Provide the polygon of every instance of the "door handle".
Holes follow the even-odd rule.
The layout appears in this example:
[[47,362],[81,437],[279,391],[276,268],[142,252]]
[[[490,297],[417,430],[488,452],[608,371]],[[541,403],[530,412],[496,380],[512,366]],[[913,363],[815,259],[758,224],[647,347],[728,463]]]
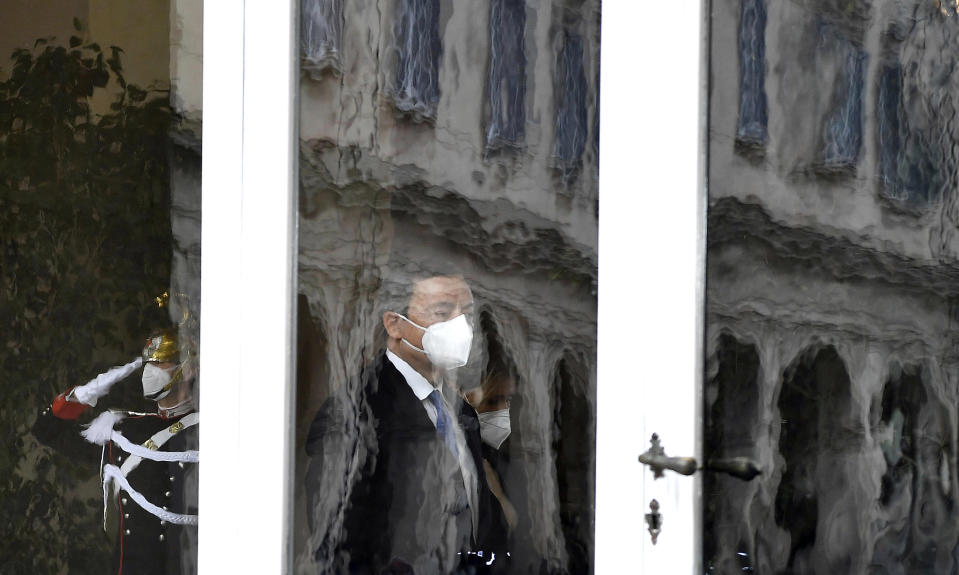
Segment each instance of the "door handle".
[[699,468],[696,459],[692,457],[670,457],[666,455],[664,449],[661,444],[658,434],[654,433],[650,439],[651,446],[649,450],[639,456],[639,462],[650,467],[656,479],[660,478],[664,476],[664,470],[670,470],[685,476],[692,475]]
[[727,474],[745,481],[751,480],[762,472],[761,468],[749,458],[741,457],[708,460],[705,467],[700,467],[694,457],[670,457],[666,455],[659,438],[658,434],[654,433],[650,441],[651,445],[649,450],[639,456],[639,462],[650,467],[656,479],[664,476],[664,470],[669,470],[687,476],[691,475],[701,469],[708,471]]
[[711,471],[720,473],[724,473],[745,481],[749,481],[762,473],[761,468],[753,461],[745,457],[736,457],[734,458],[708,460],[705,467],[705,471]]

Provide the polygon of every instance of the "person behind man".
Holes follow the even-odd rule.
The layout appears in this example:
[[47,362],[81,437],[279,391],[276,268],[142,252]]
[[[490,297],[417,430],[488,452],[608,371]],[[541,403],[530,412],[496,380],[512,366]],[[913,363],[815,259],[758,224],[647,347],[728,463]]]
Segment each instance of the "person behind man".
[[[355,453],[368,453],[346,504],[341,534],[314,533],[315,555],[335,554],[332,571],[356,573],[451,573],[466,567],[490,501],[482,464],[479,424],[475,411],[446,385],[455,369],[466,364],[471,351],[473,296],[463,276],[436,276],[421,278],[411,283],[405,314],[394,309],[383,312],[382,321],[387,336],[386,345],[360,397],[350,399],[359,409],[366,431],[356,431],[357,436],[376,437]],[[306,488],[312,515],[326,494],[320,491],[324,473],[337,473],[336,468],[325,469],[325,456],[336,446],[329,441],[331,434],[342,434],[346,419],[331,400],[327,400],[312,423],[305,450],[311,456]]]
[[518,513],[503,486],[504,472],[509,463],[508,439],[511,433],[510,404],[516,391],[515,378],[510,368],[501,359],[491,358],[489,363],[492,367],[483,379],[482,385],[465,393],[466,400],[477,410],[482,441],[483,471],[493,497],[488,528],[481,536],[480,547],[490,553],[489,562],[493,573],[507,572],[509,567],[509,539],[519,522]]

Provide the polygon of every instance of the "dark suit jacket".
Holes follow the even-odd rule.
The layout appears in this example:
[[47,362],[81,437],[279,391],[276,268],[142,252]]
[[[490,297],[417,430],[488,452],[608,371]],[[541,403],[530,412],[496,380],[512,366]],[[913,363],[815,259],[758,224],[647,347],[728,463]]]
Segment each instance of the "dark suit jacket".
[[[457,571],[467,552],[479,536],[473,533],[470,507],[465,506],[465,490],[459,465],[440,437],[422,404],[384,353],[359,398],[331,398],[321,408],[311,426],[305,450],[311,457],[306,476],[309,511],[313,530],[323,529],[327,532],[313,534],[316,559],[336,572],[367,573],[395,572],[444,573]],[[479,516],[478,533],[487,529],[490,495],[483,471],[478,417],[472,407],[459,400],[457,419],[475,468],[476,490],[474,500]],[[360,465],[344,506],[330,505],[330,487],[343,482],[342,475]],[[317,514],[344,513],[341,528],[334,522],[316,519]]]

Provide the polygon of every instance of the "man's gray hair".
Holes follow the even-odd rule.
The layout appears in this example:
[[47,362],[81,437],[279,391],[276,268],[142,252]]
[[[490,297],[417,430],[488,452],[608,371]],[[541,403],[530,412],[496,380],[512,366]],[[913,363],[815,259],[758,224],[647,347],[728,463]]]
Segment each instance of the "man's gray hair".
[[469,283],[469,281],[459,269],[448,267],[436,270],[420,269],[411,270],[407,269],[392,270],[389,276],[383,279],[378,294],[378,308],[381,314],[388,311],[392,311],[406,315],[408,311],[409,304],[417,283],[424,280],[436,277],[458,277]]

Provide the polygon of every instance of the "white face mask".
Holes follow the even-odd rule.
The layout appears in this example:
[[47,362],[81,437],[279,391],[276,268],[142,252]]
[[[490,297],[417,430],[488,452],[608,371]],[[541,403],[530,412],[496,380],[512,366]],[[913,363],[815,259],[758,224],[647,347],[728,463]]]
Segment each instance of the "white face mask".
[[509,412],[509,408],[500,410],[481,413],[477,413],[480,423],[480,433],[483,441],[495,449],[499,449],[502,444],[511,433]]
[[153,363],[147,363],[144,367],[141,380],[143,389],[143,394],[145,398],[155,401],[162,399],[168,395],[172,389],[174,373],[178,370],[178,366],[173,366],[164,370]]
[[426,354],[431,363],[436,367],[449,370],[463,366],[467,363],[470,354],[473,332],[465,316],[462,314],[448,321],[436,323],[425,329],[402,315],[398,314],[404,320],[425,332],[422,339],[423,349],[416,347],[404,338],[402,341],[412,348]]

